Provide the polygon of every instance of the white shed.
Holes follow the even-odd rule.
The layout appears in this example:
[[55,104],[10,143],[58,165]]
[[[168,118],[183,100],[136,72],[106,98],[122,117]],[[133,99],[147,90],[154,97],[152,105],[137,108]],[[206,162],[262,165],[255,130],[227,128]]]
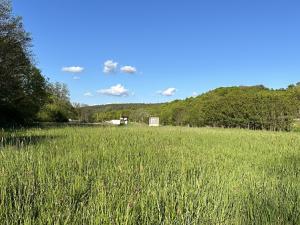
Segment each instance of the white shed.
[[159,117],[150,117],[149,120],[149,126],[157,126],[155,127],[159,126]]

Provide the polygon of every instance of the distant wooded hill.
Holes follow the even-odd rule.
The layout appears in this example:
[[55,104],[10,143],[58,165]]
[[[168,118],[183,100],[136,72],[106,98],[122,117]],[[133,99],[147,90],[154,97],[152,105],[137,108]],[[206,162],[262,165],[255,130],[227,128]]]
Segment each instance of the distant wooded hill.
[[201,126],[224,127],[236,127],[254,129],[281,130],[290,130],[292,126],[294,119],[299,117],[300,105],[300,84],[296,85],[290,85],[288,88],[275,90],[267,88],[261,85],[253,86],[221,87],[203,94],[196,97],[191,97],[184,100],[176,100],[168,103],[156,104],[119,104],[92,106],[87,106],[78,108],[78,115],[80,120],[90,122],[101,122],[118,118],[122,115],[129,116],[130,121],[141,122],[147,123],[149,116],[159,116],[162,125]]

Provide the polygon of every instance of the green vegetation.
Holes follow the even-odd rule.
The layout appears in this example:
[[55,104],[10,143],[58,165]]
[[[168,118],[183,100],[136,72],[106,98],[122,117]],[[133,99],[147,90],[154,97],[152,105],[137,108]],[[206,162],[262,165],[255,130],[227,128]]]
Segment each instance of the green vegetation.
[[131,121],[140,122],[147,122],[150,115],[159,116],[162,124],[167,125],[185,126],[200,127],[204,126],[233,128],[234,127],[252,129],[261,129],[277,131],[279,130],[290,131],[292,128],[294,119],[299,117],[300,107],[300,84],[290,86],[286,89],[275,90],[269,89],[263,86],[258,86],[244,87],[246,86],[219,88],[208,92],[194,98],[193,97],[182,100],[177,100],[169,103],[159,104],[128,104],[84,107],[79,109],[79,117],[82,121],[97,122],[118,118],[121,115],[128,115]]
[[37,120],[43,122],[66,122],[71,118],[75,118],[77,117],[76,112],[74,108],[70,102],[69,93],[69,91],[66,85],[57,82],[53,84],[49,83],[47,88],[48,98],[46,104],[43,105],[41,109],[38,113],[37,116]]
[[300,132],[300,120],[298,119],[294,121],[293,127],[293,131]]
[[39,70],[34,66],[30,50],[31,40],[30,35],[24,30],[21,18],[12,15],[11,7],[9,2],[5,0],[0,1],[0,124],[9,123],[25,123],[32,122],[36,114],[44,103],[46,98],[46,81]]
[[141,127],[124,127],[64,128],[56,129],[13,131],[1,133],[0,175],[0,224],[172,224],[300,224],[300,154],[299,150],[300,142],[299,133],[270,132],[233,129],[195,128],[169,127],[153,128]]
[[32,46],[30,34],[25,31],[23,25],[21,17],[13,16],[10,1],[6,0],[1,0],[0,3],[0,126],[6,126],[30,124],[36,120],[58,122],[67,121],[75,112],[69,101],[67,86],[57,83],[53,84],[49,83],[38,68],[35,66],[30,47]]

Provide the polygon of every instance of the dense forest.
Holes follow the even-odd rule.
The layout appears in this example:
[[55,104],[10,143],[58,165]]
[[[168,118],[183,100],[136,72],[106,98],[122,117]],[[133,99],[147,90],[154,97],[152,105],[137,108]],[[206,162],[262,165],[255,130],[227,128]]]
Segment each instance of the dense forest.
[[149,116],[159,116],[162,125],[190,126],[195,127],[205,126],[218,127],[235,127],[253,129],[282,130],[291,130],[294,120],[299,118],[300,108],[300,84],[291,85],[284,89],[275,90],[267,88],[261,85],[255,86],[224,87],[213,90],[196,97],[191,97],[184,100],[177,100],[172,102],[160,104],[122,104],[98,106],[86,106],[79,104],[71,104],[68,89],[65,84],[50,82],[35,65],[33,55],[31,51],[32,41],[29,33],[24,30],[21,17],[13,16],[10,1],[2,0],[0,4],[0,126],[23,125],[35,122],[66,122],[70,119],[82,122],[101,122],[126,116],[132,121],[143,123],[147,123]]

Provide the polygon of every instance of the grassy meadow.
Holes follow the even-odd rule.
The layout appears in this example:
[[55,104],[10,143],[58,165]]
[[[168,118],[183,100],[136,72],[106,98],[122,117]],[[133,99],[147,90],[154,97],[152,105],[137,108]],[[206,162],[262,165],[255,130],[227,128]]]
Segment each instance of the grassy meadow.
[[228,129],[166,127],[154,128],[140,127],[74,127],[24,130],[22,131],[0,132],[0,224],[157,224],[300,224],[300,133],[269,132]]

